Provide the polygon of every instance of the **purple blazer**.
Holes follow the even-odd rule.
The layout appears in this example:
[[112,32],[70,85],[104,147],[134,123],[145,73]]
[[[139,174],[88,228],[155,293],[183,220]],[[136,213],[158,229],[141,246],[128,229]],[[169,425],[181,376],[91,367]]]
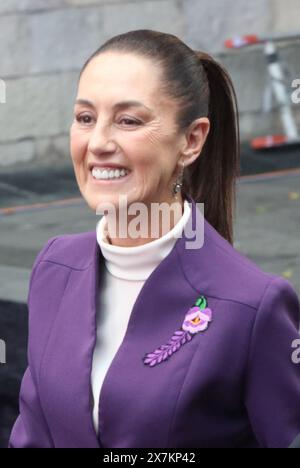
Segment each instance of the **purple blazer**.
[[[124,338],[106,374],[100,393],[99,436],[94,429],[92,419],[93,400],[90,380],[93,350],[96,338],[96,313],[98,293],[103,275],[104,258],[97,243],[95,231],[72,235],[61,235],[50,239],[37,256],[32,271],[28,296],[29,320],[28,366],[22,380],[19,403],[20,412],[10,435],[9,448],[189,448],[288,447],[300,432],[300,365],[292,361],[292,342],[300,339],[299,328],[300,306],[295,290],[286,279],[265,272],[235,249],[205,220],[204,225],[205,234],[204,245],[197,249],[185,249],[186,235],[178,238],[174,247],[145,282],[135,302]],[[181,326],[187,312],[201,295],[205,296],[208,308],[212,311],[212,320],[206,329],[195,334],[166,359],[153,366],[144,363],[144,357],[166,343]],[[189,196],[193,223],[198,208]]]

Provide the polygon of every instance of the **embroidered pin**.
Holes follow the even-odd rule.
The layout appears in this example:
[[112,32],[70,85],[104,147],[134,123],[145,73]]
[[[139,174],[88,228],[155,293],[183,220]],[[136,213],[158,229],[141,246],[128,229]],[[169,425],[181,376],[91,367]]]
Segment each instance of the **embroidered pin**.
[[143,363],[152,367],[166,360],[183,345],[188,342],[198,333],[207,329],[208,325],[212,320],[212,313],[211,309],[207,307],[207,300],[202,294],[196,301],[193,307],[189,309],[186,314],[180,330],[175,331],[172,337],[167,344],[161,346],[153,352],[146,354],[143,359]]

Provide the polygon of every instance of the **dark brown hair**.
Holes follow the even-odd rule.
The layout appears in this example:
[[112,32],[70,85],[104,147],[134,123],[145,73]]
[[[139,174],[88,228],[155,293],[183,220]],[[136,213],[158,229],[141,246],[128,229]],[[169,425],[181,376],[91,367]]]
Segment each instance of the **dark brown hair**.
[[236,199],[235,182],[239,172],[240,139],[239,134],[237,99],[231,79],[225,69],[207,53],[193,50],[174,35],[146,29],[141,29],[127,32],[113,37],[107,41],[98,49],[92,55],[85,63],[80,73],[79,80],[88,63],[96,56],[106,51],[114,51],[137,54],[150,60],[162,70],[161,91],[177,102],[177,109],[176,122],[178,132],[185,132],[195,119],[205,116],[210,120],[210,130],[200,156],[191,164],[185,168],[182,192],[183,199],[187,193],[197,202],[204,203],[204,211],[205,219],[227,240],[233,245],[233,222]]

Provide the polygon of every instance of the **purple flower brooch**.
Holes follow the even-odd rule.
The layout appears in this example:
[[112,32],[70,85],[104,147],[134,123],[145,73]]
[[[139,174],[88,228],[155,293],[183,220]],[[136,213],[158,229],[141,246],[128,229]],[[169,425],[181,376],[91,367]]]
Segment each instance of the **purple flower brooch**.
[[207,300],[202,294],[196,301],[193,307],[188,310],[180,330],[175,331],[172,337],[167,344],[161,346],[153,352],[146,354],[143,359],[143,363],[152,367],[166,360],[183,345],[188,342],[199,332],[201,332],[207,329],[208,325],[212,320],[212,311],[207,306]]

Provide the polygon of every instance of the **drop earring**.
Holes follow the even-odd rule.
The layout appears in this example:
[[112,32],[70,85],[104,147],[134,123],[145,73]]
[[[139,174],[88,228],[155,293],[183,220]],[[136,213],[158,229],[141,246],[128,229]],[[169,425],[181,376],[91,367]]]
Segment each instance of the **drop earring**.
[[172,193],[176,200],[178,199],[177,193],[182,189],[183,183],[184,165],[184,161],[183,159],[182,165],[182,169],[176,180],[173,185]]

